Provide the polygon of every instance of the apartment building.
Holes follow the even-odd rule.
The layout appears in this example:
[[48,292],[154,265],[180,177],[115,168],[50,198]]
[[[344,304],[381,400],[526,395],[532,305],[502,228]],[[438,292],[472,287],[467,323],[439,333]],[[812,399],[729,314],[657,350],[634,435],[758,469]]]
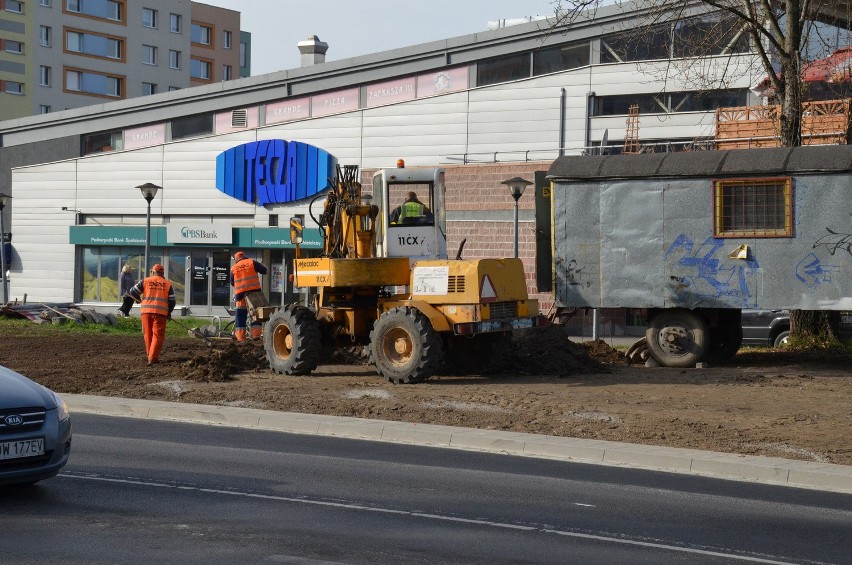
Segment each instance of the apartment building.
[[[43,114],[186,88],[191,86],[238,78],[243,68],[249,68],[248,60],[242,65],[241,54],[251,52],[242,42],[250,42],[250,34],[240,31],[240,13],[186,0],[144,0],[140,2],[125,0],[0,0],[0,120]],[[119,148],[113,143],[104,143],[102,147]]]

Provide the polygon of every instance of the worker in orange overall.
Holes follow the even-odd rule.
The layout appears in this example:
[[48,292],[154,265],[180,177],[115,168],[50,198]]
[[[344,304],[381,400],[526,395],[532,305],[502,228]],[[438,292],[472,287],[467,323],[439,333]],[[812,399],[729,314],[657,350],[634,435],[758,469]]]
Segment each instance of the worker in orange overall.
[[[231,268],[230,282],[234,289],[235,311],[234,334],[238,343],[246,341],[248,311],[245,297],[248,293],[261,291],[261,286],[258,274],[267,274],[267,268],[257,261],[250,259],[241,251],[237,251],[233,257],[235,262]],[[254,320],[251,325],[251,339],[260,339],[262,334],[262,326],[260,321]]]
[[175,294],[172,284],[164,277],[164,267],[160,264],[156,264],[152,267],[150,276],[142,279],[129,290],[128,295],[142,304],[140,308],[143,333],[148,361],[148,367],[159,362],[159,358],[165,339],[167,320],[171,318],[171,314],[176,304]]

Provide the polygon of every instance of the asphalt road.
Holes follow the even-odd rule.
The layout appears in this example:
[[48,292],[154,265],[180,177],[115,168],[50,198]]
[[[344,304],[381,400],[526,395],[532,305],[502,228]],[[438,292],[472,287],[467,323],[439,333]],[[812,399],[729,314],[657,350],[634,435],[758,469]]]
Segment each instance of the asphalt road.
[[159,562],[412,563],[852,563],[852,495],[728,481],[610,467],[355,440],[77,414],[72,460],[60,476],[33,487],[1,490],[0,562],[123,563]]

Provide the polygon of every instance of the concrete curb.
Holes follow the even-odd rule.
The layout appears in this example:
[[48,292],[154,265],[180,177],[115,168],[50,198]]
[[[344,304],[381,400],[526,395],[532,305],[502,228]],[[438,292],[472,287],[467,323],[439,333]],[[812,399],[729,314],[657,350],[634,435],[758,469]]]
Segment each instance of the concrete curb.
[[122,417],[131,417],[266,430],[478,451],[586,463],[621,466],[733,480],[747,481],[852,494],[852,466],[790,460],[779,458],[742,455],[624,443],[435,425],[272,411],[257,409],[69,394],[62,394],[72,412]]

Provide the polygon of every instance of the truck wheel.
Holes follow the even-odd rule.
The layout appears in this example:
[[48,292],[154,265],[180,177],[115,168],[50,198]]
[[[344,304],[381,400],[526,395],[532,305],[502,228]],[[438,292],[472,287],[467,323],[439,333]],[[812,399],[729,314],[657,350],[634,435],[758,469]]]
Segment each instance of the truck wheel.
[[646,332],[646,339],[650,353],[660,365],[671,367],[691,367],[704,358],[709,346],[706,325],[702,318],[689,310],[681,309],[674,309],[661,312],[652,319]]
[[370,348],[371,360],[381,374],[391,382],[401,384],[426,380],[440,367],[443,357],[441,338],[432,328],[427,318],[415,308],[402,306],[389,310],[381,315],[374,325],[370,335]]
[[322,349],[320,330],[314,312],[303,306],[291,304],[275,312],[270,318],[264,331],[264,346],[269,364],[272,370],[278,374],[297,375],[307,375],[318,366]]

